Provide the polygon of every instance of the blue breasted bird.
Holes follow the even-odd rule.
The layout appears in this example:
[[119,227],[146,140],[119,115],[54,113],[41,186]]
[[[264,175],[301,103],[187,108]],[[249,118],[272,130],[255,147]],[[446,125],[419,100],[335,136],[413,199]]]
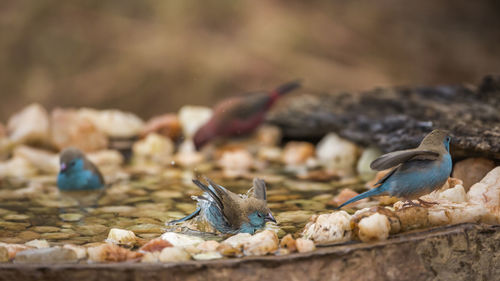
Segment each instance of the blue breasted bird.
[[228,98],[217,104],[214,108],[213,115],[208,122],[198,129],[193,138],[194,143],[197,149],[199,149],[212,140],[218,137],[231,137],[245,135],[251,133],[263,122],[268,111],[280,97],[302,86],[299,81],[293,81],[282,85],[270,92],[246,93],[248,94]]
[[205,220],[214,228],[220,232],[226,234],[248,233],[252,234],[264,227],[267,221],[277,222],[276,221],[267,205],[266,196],[266,186],[264,180],[260,179],[254,179],[253,184],[253,196],[239,195],[234,193],[208,179],[205,179],[208,184],[208,186],[197,180],[192,180],[198,187],[204,191],[203,195],[192,198],[198,201],[197,208],[193,213],[181,219],[169,222],[168,224],[186,221],[198,216]]
[[60,159],[60,170],[57,179],[58,190],[65,191],[97,190],[104,187],[105,183],[102,175],[96,166],[86,158],[86,156],[79,150],[75,148],[66,148],[61,152]]
[[375,170],[382,170],[394,168],[375,184],[375,188],[358,195],[339,206],[339,208],[364,198],[380,195],[387,195],[399,197],[406,199],[409,205],[416,205],[410,200],[417,199],[423,205],[434,204],[431,202],[422,201],[419,197],[429,193],[444,185],[450,175],[452,168],[452,160],[449,152],[449,148],[451,137],[445,132],[441,130],[434,130],[425,137],[417,148],[392,152],[381,156],[372,162],[370,167]]

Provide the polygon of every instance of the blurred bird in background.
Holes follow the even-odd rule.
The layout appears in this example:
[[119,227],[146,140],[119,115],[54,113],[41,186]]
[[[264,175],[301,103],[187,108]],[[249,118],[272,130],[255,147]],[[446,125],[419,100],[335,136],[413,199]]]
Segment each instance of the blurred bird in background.
[[248,93],[244,95],[229,98],[222,101],[215,106],[213,115],[210,120],[199,129],[194,136],[194,143],[197,149],[199,149],[212,140],[218,137],[230,137],[244,135],[248,134],[254,131],[264,120],[267,112],[280,97],[300,87],[301,83],[298,81],[293,81],[282,85],[268,93],[264,92],[260,93]]

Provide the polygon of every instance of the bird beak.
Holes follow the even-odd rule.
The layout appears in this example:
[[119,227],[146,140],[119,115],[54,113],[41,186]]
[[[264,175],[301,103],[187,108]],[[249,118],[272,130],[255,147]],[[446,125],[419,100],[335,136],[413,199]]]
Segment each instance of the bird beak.
[[265,218],[265,221],[270,221],[276,223],[277,223],[275,218],[273,216],[271,212],[269,212]]
[[60,172],[64,172],[65,171],[67,167],[65,163],[61,163],[60,168]]

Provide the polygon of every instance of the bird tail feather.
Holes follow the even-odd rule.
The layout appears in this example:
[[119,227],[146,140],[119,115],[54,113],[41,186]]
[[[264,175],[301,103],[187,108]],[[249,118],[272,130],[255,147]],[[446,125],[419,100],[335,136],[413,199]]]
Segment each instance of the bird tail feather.
[[365,198],[373,196],[380,195],[386,191],[380,187],[383,187],[381,186],[376,188],[374,188],[354,197],[340,205],[337,209],[337,210],[343,207],[344,206],[360,200]]
[[168,224],[172,224],[189,220],[193,218],[199,214],[201,209],[199,206],[194,212],[187,216],[183,218],[177,220],[173,220],[168,223]]
[[279,86],[274,90],[272,91],[271,96],[273,99],[273,100],[277,98],[282,95],[289,93],[296,89],[301,87],[301,81],[297,80],[293,81],[291,81]]

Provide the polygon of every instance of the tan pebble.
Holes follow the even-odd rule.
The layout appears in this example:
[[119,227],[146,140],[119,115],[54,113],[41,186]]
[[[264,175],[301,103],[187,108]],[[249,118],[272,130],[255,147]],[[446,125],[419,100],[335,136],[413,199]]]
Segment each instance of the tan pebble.
[[141,258],[141,262],[144,263],[154,263],[159,262],[159,260],[160,252],[158,251],[154,252],[145,252],[143,257]]
[[286,144],[283,151],[282,160],[285,164],[290,165],[296,165],[305,163],[308,159],[314,157],[315,153],[315,149],[314,145],[308,142],[301,142],[291,141]]
[[410,207],[405,207],[397,209],[395,213],[399,218],[401,225],[401,231],[407,231],[413,229],[418,229],[428,227],[430,224],[428,216],[428,210],[423,207],[412,206]]
[[181,248],[179,247],[167,247],[162,250],[159,256],[159,260],[162,262],[176,262],[187,261],[191,259],[191,255]]
[[205,241],[197,245],[196,248],[200,250],[202,252],[215,252],[220,244],[219,242],[212,240],[207,240],[209,241]]
[[27,230],[29,231],[24,231],[20,232],[17,236],[23,240],[27,241],[36,239],[40,238],[41,235],[39,233],[32,231],[31,231]]
[[136,260],[142,257],[144,255],[138,252],[134,252],[116,245],[112,244],[104,244],[99,246],[93,247],[89,247],[87,250],[88,255],[90,260],[96,262],[121,262],[129,260]]
[[280,247],[283,248],[287,249],[291,252],[295,252],[297,249],[296,241],[292,236],[291,234],[288,234],[284,237],[283,237],[280,243]]
[[50,246],[47,240],[40,240],[36,239],[25,243],[25,245],[31,247],[40,249],[41,248],[49,248]]
[[234,247],[228,243],[222,243],[217,247],[217,251],[223,255],[229,257],[240,257],[243,255],[242,250],[240,247]]
[[60,229],[61,228],[50,226],[34,226],[29,229],[31,230],[40,233],[58,232]]
[[314,242],[311,240],[302,238],[298,238],[296,241],[296,245],[298,252],[302,253],[307,252],[313,251],[316,248]]
[[458,162],[454,164],[453,169],[452,177],[460,179],[463,181],[463,186],[467,192],[470,188],[470,187],[481,180],[490,171],[495,168],[495,164],[492,160],[484,158],[469,158]]
[[139,251],[144,252],[159,252],[163,250],[164,248],[168,247],[172,247],[172,244],[167,241],[160,238],[156,238],[151,240],[142,246],[139,250]]
[[8,262],[9,260],[9,255],[8,251],[6,247],[0,246],[0,262]]
[[279,241],[276,233],[269,230],[265,230],[252,236],[243,246],[244,250],[244,254],[250,256],[258,256],[270,254],[278,249]]
[[3,247],[7,249],[8,253],[9,259],[14,259],[17,253],[23,251],[30,249],[32,249],[33,248],[22,244],[15,244],[1,243],[0,241],[0,247]]
[[62,247],[64,248],[72,250],[75,252],[77,259],[81,260],[87,257],[87,248],[84,248],[86,247],[70,244],[66,244]]

